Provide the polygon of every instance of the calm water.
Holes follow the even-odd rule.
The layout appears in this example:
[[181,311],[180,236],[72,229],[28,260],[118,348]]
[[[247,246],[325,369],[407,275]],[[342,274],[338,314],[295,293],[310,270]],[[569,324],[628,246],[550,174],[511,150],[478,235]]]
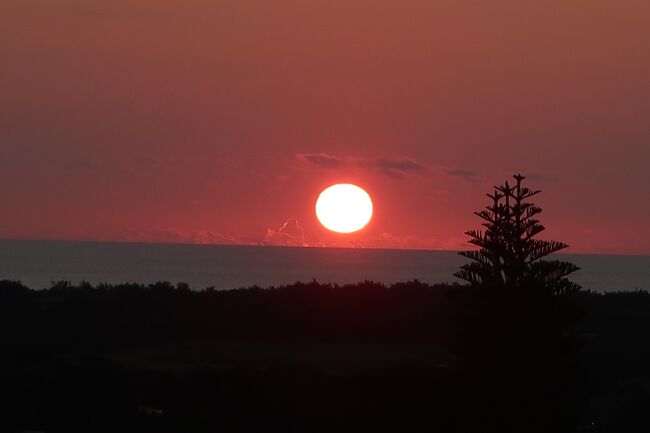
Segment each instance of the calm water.
[[[179,245],[0,240],[0,279],[17,279],[33,288],[48,288],[51,281],[66,280],[76,283],[83,280],[96,284],[102,282],[114,283],[127,282],[151,283],[156,281],[185,282],[196,288],[213,286],[220,289],[242,287],[253,285],[267,286],[315,279],[322,282],[346,283],[368,279],[388,283],[416,278],[430,283],[458,281],[451,275],[464,260],[454,252],[434,251],[378,250],[199,245]],[[571,278],[586,288],[601,291],[643,289],[650,290],[650,256],[563,255],[583,269]]]

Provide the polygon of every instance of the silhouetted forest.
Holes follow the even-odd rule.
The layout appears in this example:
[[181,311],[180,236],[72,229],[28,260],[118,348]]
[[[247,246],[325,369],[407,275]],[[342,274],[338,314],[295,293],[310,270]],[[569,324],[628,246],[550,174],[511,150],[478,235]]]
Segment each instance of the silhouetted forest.
[[124,431],[155,432],[250,431],[384,431],[605,432],[649,431],[650,386],[648,332],[650,328],[650,294],[643,292],[599,294],[581,291],[544,303],[498,296],[464,285],[431,285],[413,281],[387,286],[369,281],[342,286],[312,282],[279,287],[230,290],[191,290],[187,285],[170,283],[103,285],[57,283],[47,290],[33,291],[17,282],[1,281],[0,286],[0,329],[4,348],[0,363],[2,431]]

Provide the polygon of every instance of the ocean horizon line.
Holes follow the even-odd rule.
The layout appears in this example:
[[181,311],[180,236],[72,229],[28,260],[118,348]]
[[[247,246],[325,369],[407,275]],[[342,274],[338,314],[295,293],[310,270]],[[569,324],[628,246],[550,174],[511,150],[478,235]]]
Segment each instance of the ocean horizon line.
[[[238,243],[177,242],[160,241],[122,240],[80,239],[40,238],[16,238],[9,237],[5,238],[0,238],[0,242],[47,242],[58,243],[105,244],[142,245],[177,246],[218,247],[232,247],[239,248],[243,247],[258,248],[256,247],[287,249],[342,250],[391,251],[457,253],[463,251],[476,249],[469,246],[465,249],[441,249],[419,248],[405,248],[350,246],[297,245],[279,245],[259,243],[252,243],[248,244]],[[556,253],[559,255],[564,255],[620,257],[650,257],[650,253],[645,254],[639,253],[599,252],[571,251],[570,245],[566,252]]]

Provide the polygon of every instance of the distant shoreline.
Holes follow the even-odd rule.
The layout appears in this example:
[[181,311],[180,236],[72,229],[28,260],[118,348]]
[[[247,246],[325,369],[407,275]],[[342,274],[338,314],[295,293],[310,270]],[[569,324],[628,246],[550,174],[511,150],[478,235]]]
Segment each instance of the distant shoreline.
[[[290,284],[297,281],[335,282],[339,284],[353,283],[367,279],[387,284],[415,279],[431,284],[461,282],[452,275],[467,260],[453,251],[335,248],[183,244],[127,243],[80,241],[0,240],[0,279],[20,280],[30,287],[47,288],[52,281],[62,281],[117,284],[127,281],[146,284],[155,281],[185,282],[194,287],[214,287],[220,289],[228,289],[240,287]],[[631,256],[563,254],[555,256],[575,263],[582,269],[572,275],[572,279],[585,288],[597,291],[612,291],[650,289],[650,256]]]

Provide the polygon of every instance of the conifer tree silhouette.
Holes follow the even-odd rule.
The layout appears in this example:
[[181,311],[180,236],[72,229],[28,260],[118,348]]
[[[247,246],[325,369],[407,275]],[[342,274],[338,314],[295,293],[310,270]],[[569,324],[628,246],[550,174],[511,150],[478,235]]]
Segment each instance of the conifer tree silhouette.
[[465,233],[471,237],[469,243],[478,246],[479,250],[458,252],[472,261],[461,266],[454,275],[470,283],[471,286],[494,289],[518,290],[524,289],[553,296],[562,296],[580,289],[580,286],[568,280],[566,276],[578,270],[577,266],[569,262],[557,260],[542,260],[543,258],[569,246],[562,242],[533,239],[546,228],[535,218],[543,210],[527,200],[541,192],[522,186],[523,176],[517,173],[514,177],[516,183],[512,186],[506,181],[504,185],[496,186],[493,194],[487,194],[493,202],[486,209],[475,213],[483,220],[485,231],[471,230]]

